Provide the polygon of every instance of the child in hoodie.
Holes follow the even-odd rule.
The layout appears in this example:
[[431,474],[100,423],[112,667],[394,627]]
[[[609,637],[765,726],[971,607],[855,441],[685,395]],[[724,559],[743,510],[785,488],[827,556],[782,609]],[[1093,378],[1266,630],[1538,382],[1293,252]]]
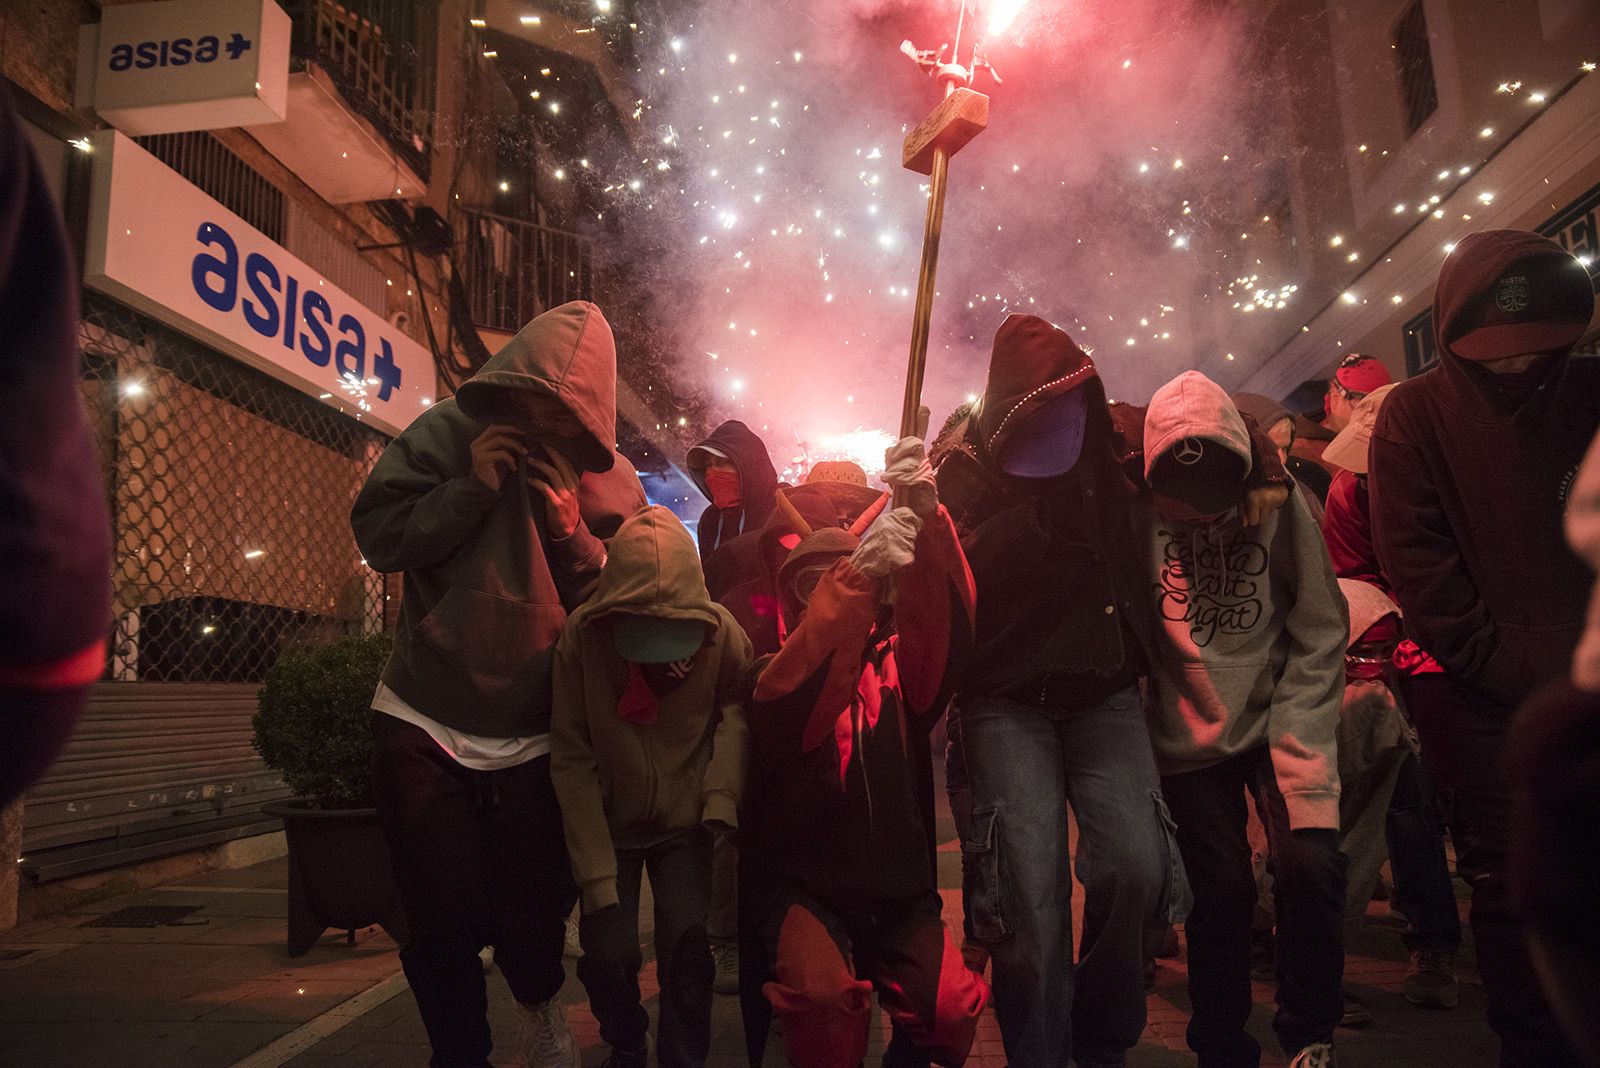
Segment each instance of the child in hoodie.
[[738,702],[751,662],[751,643],[727,610],[712,602],[706,590],[694,539],[669,510],[651,505],[626,520],[613,538],[594,598],[570,617],[557,646],[553,677],[552,773],[581,902],[580,936],[584,953],[577,967],[615,1068],[644,1068],[648,1020],[638,988],[640,876],[647,869],[655,901],[655,944],[661,993],[657,1041],[658,1063],[669,1068],[703,1065],[709,1049],[713,966],[707,933],[713,834],[733,831],[744,778],[745,724]]
[[[746,912],[770,960],[772,975],[762,992],[784,1022],[788,1057],[797,1068],[856,1068],[866,1053],[872,991],[895,1026],[883,1064],[963,1064],[989,991],[968,969],[941,919],[932,855],[930,729],[943,711],[951,665],[961,658],[951,644],[969,645],[974,596],[971,578],[948,514],[940,509],[921,440],[908,437],[889,450],[885,481],[906,490],[908,504],[885,512],[861,540],[836,526],[807,531],[777,572],[782,611],[790,627],[780,651],[760,662],[750,711],[752,788],[745,812]],[[898,570],[892,632],[882,612],[883,580]],[[760,1042],[751,1045],[752,1064],[760,1061]]]
[[1256,892],[1246,831],[1245,793],[1251,794],[1268,835],[1279,921],[1277,1034],[1294,1068],[1332,1066],[1331,1039],[1342,1012],[1344,858],[1337,847],[1339,784],[1335,737],[1345,683],[1346,611],[1318,529],[1298,495],[1256,527],[1245,527],[1233,507],[1251,467],[1251,445],[1245,422],[1220,386],[1191,370],[1157,391],[1145,418],[1145,473],[1150,492],[1143,516],[1157,626],[1149,716],[1152,742],[1195,900],[1187,925],[1192,1016],[1187,1039],[1203,1068],[1255,1068],[1261,1050],[1244,1028],[1251,1008],[1249,934]]

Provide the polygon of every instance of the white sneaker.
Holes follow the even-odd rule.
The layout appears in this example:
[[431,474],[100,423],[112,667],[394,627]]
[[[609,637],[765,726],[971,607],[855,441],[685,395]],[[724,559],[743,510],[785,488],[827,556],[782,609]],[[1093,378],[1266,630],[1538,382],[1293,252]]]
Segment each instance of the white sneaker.
[[564,955],[573,958],[580,958],[583,954],[580,938],[578,919],[574,916],[569,916],[565,922]]
[[521,1068],[580,1068],[581,1063],[576,1045],[570,1033],[562,1006],[552,999],[540,1005],[532,1006],[517,1004],[517,1010],[521,1026],[518,1055],[515,1064]]
[[1301,1049],[1290,1062],[1289,1068],[1335,1068],[1334,1047],[1329,1043],[1315,1043]]

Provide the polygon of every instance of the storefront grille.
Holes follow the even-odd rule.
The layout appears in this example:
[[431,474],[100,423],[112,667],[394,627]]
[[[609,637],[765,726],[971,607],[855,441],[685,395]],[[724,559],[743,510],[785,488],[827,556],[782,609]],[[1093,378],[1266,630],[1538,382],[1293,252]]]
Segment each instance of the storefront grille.
[[384,577],[364,566],[349,528],[352,501],[388,439],[261,372],[257,372],[98,294],[86,294],[82,332],[86,368],[83,387],[113,514],[115,623],[106,679],[118,682],[254,683],[287,651],[382,627],[386,594]]

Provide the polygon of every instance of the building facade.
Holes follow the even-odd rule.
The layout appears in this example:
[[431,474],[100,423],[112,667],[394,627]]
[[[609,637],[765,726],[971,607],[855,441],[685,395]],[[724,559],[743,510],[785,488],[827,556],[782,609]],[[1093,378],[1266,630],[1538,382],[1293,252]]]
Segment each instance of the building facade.
[[[398,605],[398,579],[367,568],[349,532],[349,508],[389,439],[537,313],[573,298],[604,300],[592,235],[580,232],[575,212],[518,180],[535,170],[483,129],[517,129],[518,110],[482,34],[481,5],[461,0],[232,0],[189,8],[208,18],[243,8],[259,31],[220,36],[213,66],[226,66],[229,45],[265,64],[242,106],[278,108],[282,121],[225,126],[233,113],[212,102],[196,111],[184,88],[210,30],[168,31],[122,3],[26,1],[0,8],[0,65],[77,245],[84,272],[82,393],[99,451],[114,524],[114,618],[105,673],[64,756],[25,800],[16,851],[25,886],[94,881],[110,869],[276,832],[260,807],[287,792],[251,747],[251,719],[264,675],[285,652],[388,626]],[[670,451],[651,435],[668,423],[624,384],[619,436],[637,453]],[[150,77],[172,70],[147,101],[109,103],[107,75],[147,59]],[[129,20],[150,35],[119,54],[112,39]],[[265,57],[277,34],[285,55]]]
[[1248,216],[1274,215],[1276,239],[1262,244],[1266,270],[1299,280],[1299,292],[1286,311],[1253,315],[1245,327],[1235,309],[1219,310],[1218,336],[1240,338],[1250,361],[1240,387],[1285,398],[1309,380],[1324,380],[1345,352],[1377,355],[1398,379],[1430,367],[1434,357],[1430,311],[1438,269],[1456,240],[1479,229],[1534,229],[1560,240],[1600,278],[1600,76],[1600,4],[1593,0],[1339,0],[1282,0],[1263,9],[1258,27],[1268,84],[1281,87],[1263,107],[1268,126],[1282,133],[1279,193],[1245,205]]

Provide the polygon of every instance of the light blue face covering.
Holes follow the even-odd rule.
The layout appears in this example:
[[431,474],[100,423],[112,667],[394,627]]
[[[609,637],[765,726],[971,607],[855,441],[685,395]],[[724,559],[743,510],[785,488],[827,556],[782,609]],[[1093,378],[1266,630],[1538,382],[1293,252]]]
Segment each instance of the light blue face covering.
[[611,622],[615,650],[623,659],[639,664],[674,663],[691,658],[703,645],[705,638],[705,624],[695,620],[619,615]]
[[1075,466],[1081,452],[1087,417],[1088,400],[1084,390],[1078,387],[1047,401],[1015,427],[1010,429],[995,460],[1004,472],[1014,476],[1029,478],[1051,478],[1067,473]]

